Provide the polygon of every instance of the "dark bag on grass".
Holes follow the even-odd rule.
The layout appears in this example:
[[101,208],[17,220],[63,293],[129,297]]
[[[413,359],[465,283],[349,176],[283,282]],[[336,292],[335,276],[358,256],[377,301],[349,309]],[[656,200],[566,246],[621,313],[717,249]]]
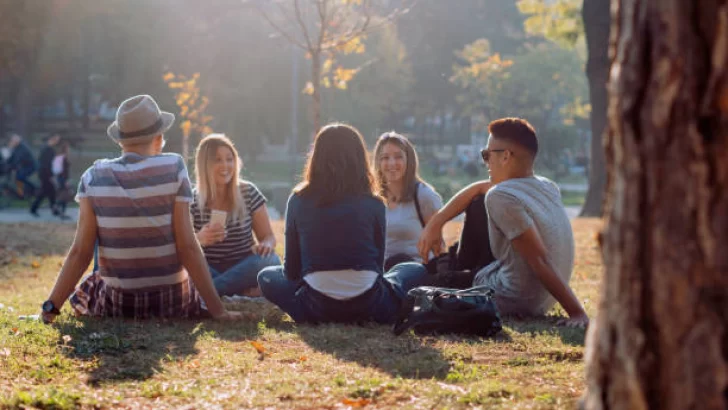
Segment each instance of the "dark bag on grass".
[[492,299],[493,290],[486,286],[473,287],[468,289],[459,290],[455,289],[422,286],[410,290],[401,308],[393,328],[393,334],[399,335],[408,329],[413,328],[416,334],[447,334],[451,333],[489,337],[494,335],[502,329],[502,325],[499,313],[495,304]]

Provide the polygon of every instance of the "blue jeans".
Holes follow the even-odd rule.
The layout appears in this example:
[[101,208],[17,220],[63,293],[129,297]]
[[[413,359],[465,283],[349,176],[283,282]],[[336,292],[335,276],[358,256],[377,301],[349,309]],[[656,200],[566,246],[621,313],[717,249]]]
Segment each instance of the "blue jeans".
[[275,266],[264,269],[258,274],[258,283],[264,297],[290,315],[294,321],[301,323],[347,323],[370,322],[389,324],[394,322],[402,301],[409,290],[420,285],[427,276],[425,265],[415,263],[404,263],[395,266],[387,273],[379,277],[373,286],[363,294],[347,300],[335,300],[313,289],[304,281],[291,281],[286,278],[282,266]]
[[30,182],[29,178],[36,172],[35,168],[31,167],[25,167],[16,170],[15,179],[23,183],[23,191],[24,197],[28,197],[29,193],[34,193],[36,189],[35,185],[31,182]]
[[210,265],[209,268],[215,288],[220,296],[228,295],[229,296],[237,294],[241,295],[244,291],[258,286],[257,278],[258,274],[261,270],[270,266],[281,265],[280,259],[275,253],[264,257],[255,254],[251,254],[223,272],[219,272]]

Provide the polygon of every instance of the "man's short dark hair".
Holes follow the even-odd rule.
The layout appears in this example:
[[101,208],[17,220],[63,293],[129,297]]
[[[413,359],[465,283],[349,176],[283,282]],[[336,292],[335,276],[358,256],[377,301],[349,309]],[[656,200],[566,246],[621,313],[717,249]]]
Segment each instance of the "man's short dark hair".
[[535,157],[538,152],[538,141],[535,130],[531,124],[524,119],[512,117],[495,120],[491,122],[488,127],[489,132],[494,138],[512,142],[521,146],[527,150]]

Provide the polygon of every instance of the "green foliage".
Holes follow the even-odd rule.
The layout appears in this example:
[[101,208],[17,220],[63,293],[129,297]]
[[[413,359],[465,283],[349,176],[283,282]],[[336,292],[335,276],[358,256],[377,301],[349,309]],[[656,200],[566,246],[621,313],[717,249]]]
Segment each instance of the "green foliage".
[[480,38],[486,38],[494,51],[502,54],[516,49],[523,44],[523,16],[517,9],[513,0],[476,0],[466,1],[420,0],[415,7],[398,22],[400,36],[413,63],[413,82],[410,112],[421,121],[426,117],[441,114],[445,111],[452,111],[459,115],[460,105],[456,98],[459,93],[458,87],[449,81],[455,61],[454,50],[458,50]]
[[557,0],[553,1],[541,0],[518,0],[518,8],[523,14],[528,16],[524,23],[525,31],[530,34],[542,36],[565,47],[574,47],[579,40],[583,39],[584,33],[583,20],[581,16],[581,10],[582,0]]
[[521,53],[503,58],[499,54],[491,52],[487,40],[480,39],[457,53],[463,63],[454,67],[454,74],[451,80],[463,89],[458,99],[468,113],[476,117],[476,127],[483,128],[494,119],[511,116],[523,117],[533,124],[540,136],[541,144],[540,161],[548,167],[553,167],[564,148],[574,148],[578,142],[581,131],[589,112],[589,107],[586,103],[588,89],[582,69],[582,62],[576,51],[560,48],[548,43],[528,47]]
[[35,392],[19,392],[12,398],[6,402],[7,405],[18,408],[25,408],[30,407],[35,408],[63,410],[68,409],[77,409],[81,403],[81,395],[74,393],[68,393],[64,391],[60,391],[54,388],[50,388]]

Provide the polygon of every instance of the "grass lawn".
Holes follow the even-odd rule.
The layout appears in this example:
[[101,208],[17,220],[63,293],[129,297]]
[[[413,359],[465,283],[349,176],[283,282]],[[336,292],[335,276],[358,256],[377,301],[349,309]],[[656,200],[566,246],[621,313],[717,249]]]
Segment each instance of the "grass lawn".
[[[119,408],[264,408],[459,408],[534,409],[573,408],[584,389],[583,374],[584,330],[554,327],[554,316],[528,321],[506,320],[504,331],[493,340],[450,336],[436,337],[392,336],[388,326],[298,326],[274,307],[262,301],[228,306],[246,312],[248,320],[235,323],[218,323],[210,321],[148,321],[81,319],[69,316],[67,304],[54,326],[18,319],[18,315],[36,314],[49,291],[73,235],[73,228],[65,225],[0,225],[0,407],[78,408],[112,407]],[[577,245],[577,256],[572,285],[590,314],[596,313],[601,266],[595,240],[599,220],[578,219],[573,222]],[[448,239],[454,239],[458,226],[448,226]],[[278,222],[274,228],[280,235],[282,228]],[[551,315],[560,315],[563,311],[555,309]]]

